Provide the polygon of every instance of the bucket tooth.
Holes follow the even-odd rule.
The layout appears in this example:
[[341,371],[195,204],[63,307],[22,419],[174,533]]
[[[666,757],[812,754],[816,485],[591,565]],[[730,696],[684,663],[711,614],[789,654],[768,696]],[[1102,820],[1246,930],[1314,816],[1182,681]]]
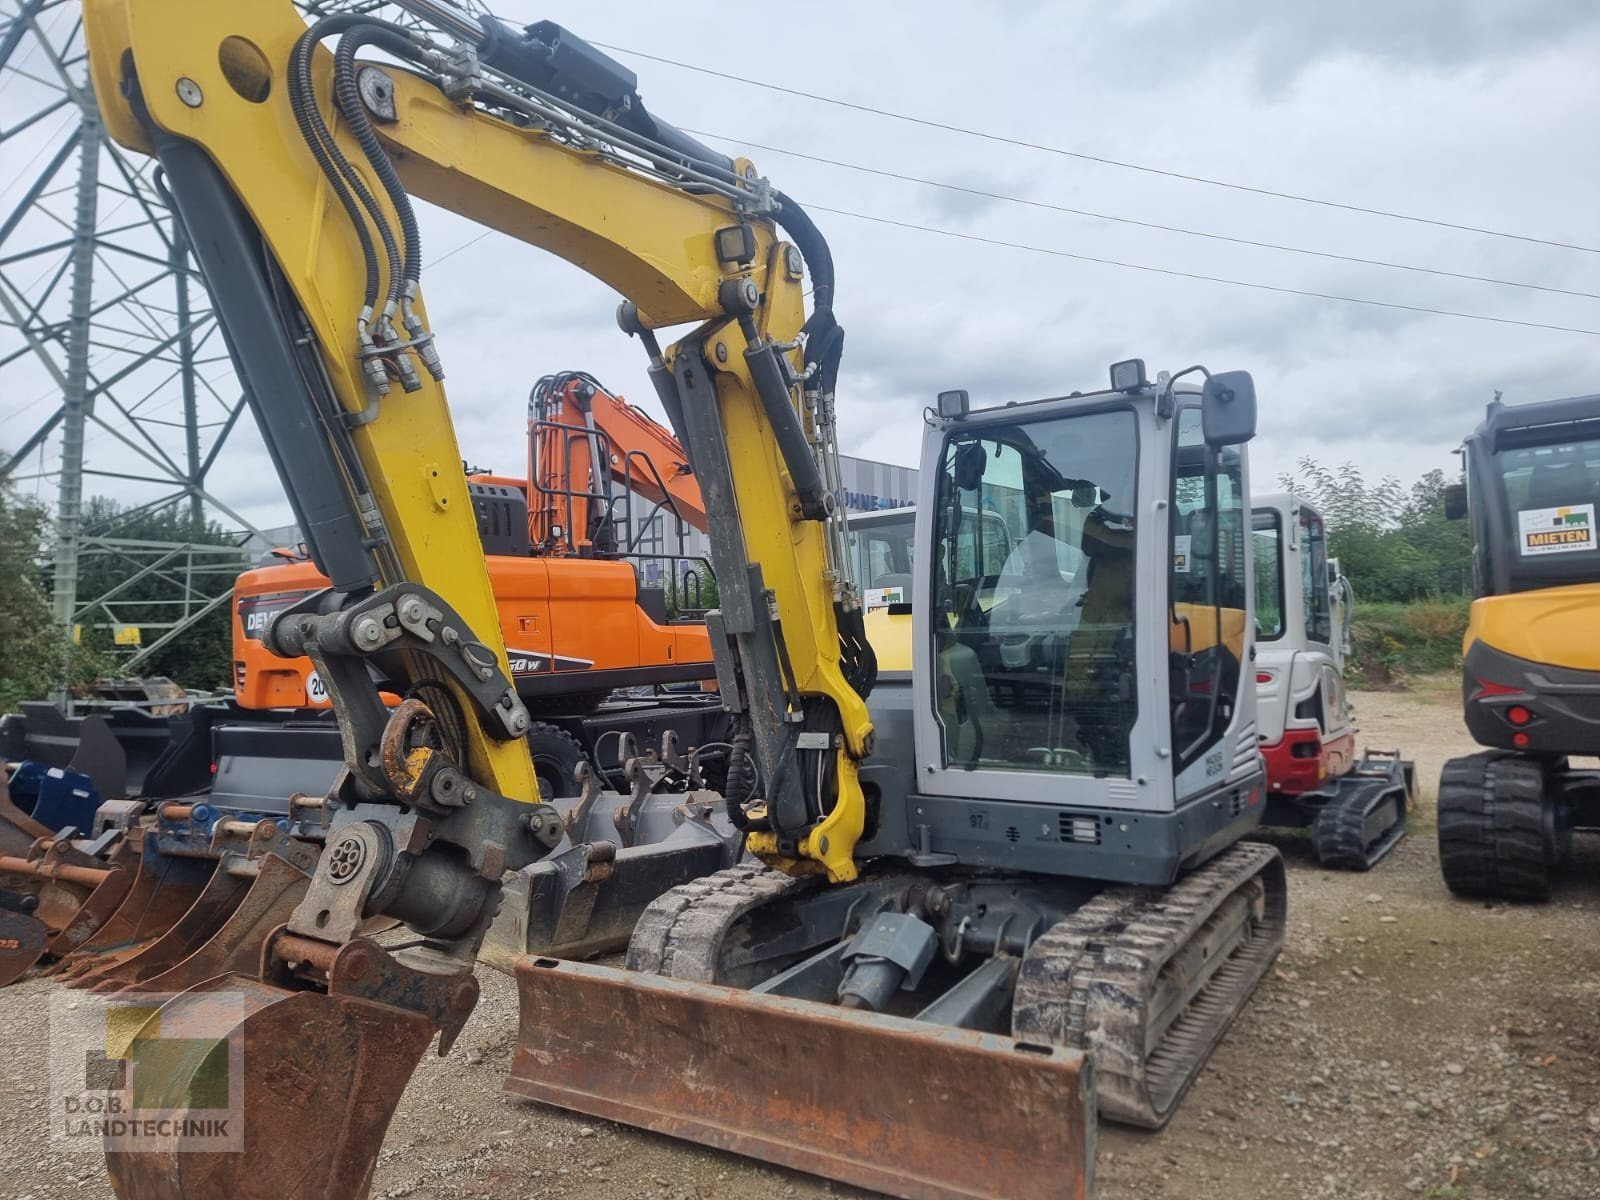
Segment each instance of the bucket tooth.
[[1093,1081],[1088,1059],[1079,1052],[863,1011],[549,958],[524,958],[516,966],[520,1005],[519,1045],[506,1089],[511,1094],[742,1154],[911,1200],[1010,1200],[1019,1196],[1083,1200],[1092,1195],[1095,1117]]

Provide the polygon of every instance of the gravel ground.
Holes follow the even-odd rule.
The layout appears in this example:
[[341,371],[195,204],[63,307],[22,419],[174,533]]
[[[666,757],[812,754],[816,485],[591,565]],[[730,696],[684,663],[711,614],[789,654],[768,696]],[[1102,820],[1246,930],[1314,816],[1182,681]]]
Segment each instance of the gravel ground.
[[[1443,759],[1470,749],[1452,685],[1357,697],[1366,745],[1404,748],[1416,758],[1424,795],[1407,840],[1370,875],[1336,874],[1317,869],[1300,838],[1278,837],[1291,869],[1291,917],[1286,951],[1165,1132],[1152,1135],[1102,1128],[1099,1170],[1101,1200],[1406,1200],[1595,1200],[1600,1190],[1600,839],[1579,839],[1579,863],[1548,906],[1514,907],[1453,901],[1439,882],[1431,794]],[[426,1058],[405,1093],[378,1167],[375,1194],[385,1197],[558,1197],[564,1200],[767,1200],[868,1196],[862,1192],[501,1096],[515,1036],[516,997],[509,979],[483,971],[484,998],[449,1058]],[[98,1156],[64,1156],[51,1149],[44,1125],[48,980],[29,979],[0,994],[0,1030],[10,1055],[0,1092],[8,1118],[0,1127],[0,1198],[110,1197]]]

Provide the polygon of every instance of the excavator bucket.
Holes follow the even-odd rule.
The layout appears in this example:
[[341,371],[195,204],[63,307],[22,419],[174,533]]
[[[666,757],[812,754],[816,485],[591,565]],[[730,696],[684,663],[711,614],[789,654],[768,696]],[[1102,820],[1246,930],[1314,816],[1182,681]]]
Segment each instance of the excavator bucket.
[[110,919],[129,891],[133,870],[96,860],[63,842],[42,839],[33,846],[28,857],[0,855],[0,907],[6,910],[4,923],[9,931],[0,936],[0,986],[13,982],[44,957],[60,958],[95,935]]
[[[115,1193],[126,1200],[276,1200],[287,1195],[315,1200],[357,1200],[368,1193],[379,1147],[402,1091],[436,1031],[444,1051],[476,1003],[477,982],[469,973],[434,975],[409,970],[369,940],[357,939],[338,947],[301,941],[279,928],[263,947],[262,964],[293,962],[327,973],[328,992],[308,991],[238,974],[215,977],[165,1002],[109,1052],[129,1063],[125,1109],[135,1117],[154,1110],[171,1119],[173,1135],[151,1144],[133,1132],[112,1132],[106,1142],[107,1170]],[[196,1143],[216,1136],[214,1119],[224,1103],[237,1141],[227,1146]],[[330,1124],[317,1115],[338,1114]]]
[[21,857],[26,857],[34,843],[41,839],[53,839],[56,833],[20,809],[12,799],[2,772],[0,772],[0,854]]
[[196,899],[175,922],[151,940],[139,942],[125,958],[118,952],[85,961],[80,969],[71,971],[69,985],[98,991],[115,990],[161,972],[174,965],[207,940],[222,925],[249,887],[249,880],[219,868],[213,872]]
[[[258,822],[226,821],[216,824],[212,844],[217,857],[216,867],[196,900],[171,927],[128,956],[108,955],[104,964],[92,965],[72,978],[72,986],[89,988],[97,992],[113,992],[140,985],[167,972],[210,945],[213,939],[232,923],[228,939],[203,959],[232,961],[234,951],[244,947],[243,970],[254,970],[259,963],[260,947],[273,926],[261,924],[262,912],[278,912],[281,896],[297,873],[303,881],[316,864],[316,848],[291,838],[270,819]],[[241,922],[231,920],[259,885],[263,856],[274,851],[288,859],[289,872],[274,869]],[[252,935],[243,931],[254,930],[253,954],[246,944]],[[199,976],[189,981],[196,984],[209,976]]]
[[310,867],[273,852],[251,861],[255,876],[240,901],[217,931],[185,957],[158,973],[146,973],[135,982],[112,978],[96,983],[94,991],[178,993],[221,975],[258,971],[263,947],[272,931],[286,922],[307,891]]
[[174,926],[200,897],[216,866],[214,860],[162,854],[148,830],[143,832],[141,849],[131,886],[119,907],[97,930],[68,953],[55,968],[68,981],[130,958]]
[[572,962],[527,957],[516,965],[521,1014],[518,1048],[506,1089],[511,1094],[743,1154],[910,1200],[1084,1200],[1092,1195],[1096,1113],[1090,1061],[1078,1052],[869,1012]]
[[7,986],[17,980],[41,958],[48,941],[48,933],[44,925],[31,914],[37,905],[34,897],[0,887],[0,987]]

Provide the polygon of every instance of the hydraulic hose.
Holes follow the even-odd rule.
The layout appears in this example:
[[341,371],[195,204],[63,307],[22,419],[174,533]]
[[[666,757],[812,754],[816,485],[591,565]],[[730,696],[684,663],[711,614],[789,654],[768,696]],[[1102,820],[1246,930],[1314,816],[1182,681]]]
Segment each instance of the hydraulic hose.
[[[310,66],[315,47],[324,37],[333,36],[360,23],[360,18],[347,15],[326,18],[306,30],[296,42],[292,52],[287,80],[292,111],[304,141],[343,207],[361,246],[366,276],[364,302],[367,309],[376,311],[381,283],[378,258],[362,209],[375,214],[375,203],[360,179],[338,149],[316,103]],[[383,221],[376,220],[380,233],[386,234],[386,250],[392,237]],[[391,252],[391,264],[398,264],[398,256]]]
[[802,207],[785,193],[779,191],[776,196],[779,208],[774,220],[794,241],[811,273],[813,310],[801,330],[806,337],[806,365],[817,367],[816,387],[823,393],[834,392],[843,348],[843,332],[834,315],[835,273],[831,251],[824,236]]
[[352,27],[340,38],[335,58],[335,92],[336,102],[384,189],[400,220],[403,258],[400,280],[390,279],[390,300],[397,300],[403,290],[401,283],[414,286],[420,279],[420,231],[408,193],[378,139],[361,98],[357,81],[354,55],[362,46],[375,45],[399,57],[415,61],[418,49],[408,33],[396,26],[367,21]]
[[732,738],[724,787],[724,800],[727,816],[736,829],[742,833],[750,830],[754,823],[744,809],[743,804],[749,797],[755,780],[751,771],[753,763],[751,756],[752,734],[748,729],[741,729]]

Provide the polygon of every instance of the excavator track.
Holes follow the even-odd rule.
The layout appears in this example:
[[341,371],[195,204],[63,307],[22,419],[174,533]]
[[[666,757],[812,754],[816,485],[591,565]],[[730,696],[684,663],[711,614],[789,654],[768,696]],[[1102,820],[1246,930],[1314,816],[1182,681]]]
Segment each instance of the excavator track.
[[1286,920],[1286,885],[1283,861],[1274,847],[1239,844],[1169,888],[1114,888],[1102,893],[1036,940],[1025,956],[1013,1003],[1012,1034],[1018,1039],[1087,1050],[1095,1066],[1101,1116],[1148,1129],[1164,1125],[1282,947]]
[[791,877],[759,863],[742,863],[668,890],[650,904],[641,916],[630,940],[626,963],[629,970],[706,983],[729,982],[718,978],[718,959],[729,932],[744,915],[779,899],[797,894],[815,883],[812,879]]
[[1405,835],[1408,795],[1404,784],[1375,780],[1346,780],[1317,814],[1311,829],[1313,852],[1321,866],[1354,871],[1368,871],[1385,857]]
[[1438,797],[1438,846],[1443,877],[1452,892],[1460,896],[1521,901],[1546,901],[1551,896],[1553,868],[1561,861],[1563,847],[1553,828],[1553,815],[1544,801],[1545,779],[1539,763],[1499,751],[1489,751],[1447,761],[1441,773]]

